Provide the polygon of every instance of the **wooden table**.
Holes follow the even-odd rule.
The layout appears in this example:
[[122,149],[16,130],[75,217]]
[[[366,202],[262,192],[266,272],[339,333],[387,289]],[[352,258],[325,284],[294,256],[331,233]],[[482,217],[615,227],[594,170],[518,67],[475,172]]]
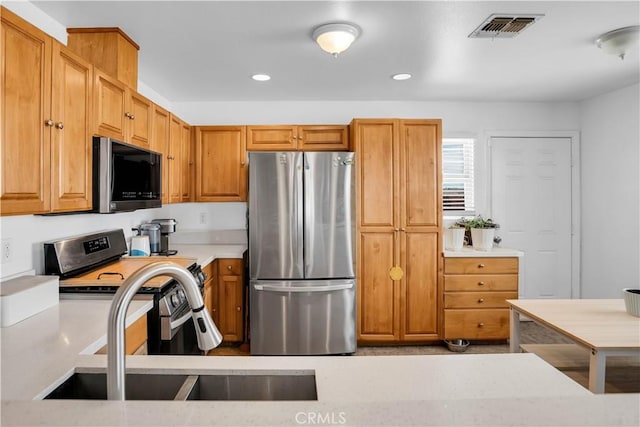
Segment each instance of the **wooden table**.
[[589,370],[589,389],[594,393],[604,393],[606,362],[607,356],[640,356],[640,318],[626,313],[623,299],[575,299],[573,300],[506,300],[510,307],[510,349],[511,353],[520,352],[520,314],[569,338],[590,351]]

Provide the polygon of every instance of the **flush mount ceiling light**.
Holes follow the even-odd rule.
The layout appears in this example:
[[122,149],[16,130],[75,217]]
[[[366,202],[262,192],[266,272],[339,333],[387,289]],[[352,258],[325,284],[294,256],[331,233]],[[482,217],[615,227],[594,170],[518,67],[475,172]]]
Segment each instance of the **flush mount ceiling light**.
[[264,74],[255,74],[251,76],[252,79],[256,81],[263,82],[270,80],[272,78],[268,75]]
[[601,35],[595,42],[597,46],[605,52],[612,54],[614,54],[623,60],[626,54],[632,50],[638,44],[640,31],[640,26],[636,25],[614,30]]
[[360,34],[360,29],[353,24],[347,23],[331,23],[317,27],[313,32],[312,37],[322,49],[335,57],[339,54],[347,49]]
[[401,81],[410,79],[412,76],[411,74],[407,73],[400,73],[392,75],[392,79],[393,79],[397,81]]

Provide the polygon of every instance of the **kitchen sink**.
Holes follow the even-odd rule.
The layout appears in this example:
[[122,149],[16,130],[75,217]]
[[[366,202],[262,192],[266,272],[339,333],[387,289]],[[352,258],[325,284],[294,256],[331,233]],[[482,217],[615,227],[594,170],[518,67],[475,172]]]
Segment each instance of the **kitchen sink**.
[[[188,375],[144,374],[127,374],[126,375],[126,400],[173,400],[186,379]],[[106,373],[74,373],[73,375],[48,395],[44,399],[107,399],[107,388]]]
[[261,375],[253,374],[251,375],[200,375],[191,390],[186,397],[186,400],[224,400],[257,401],[292,400],[317,400],[315,374],[279,374]]
[[[209,400],[256,401],[317,400],[315,373],[307,371],[279,371],[267,374],[259,370],[249,374],[207,374],[193,375],[171,374],[126,374],[126,400]],[[75,373],[44,398],[46,399],[107,399],[106,373]]]

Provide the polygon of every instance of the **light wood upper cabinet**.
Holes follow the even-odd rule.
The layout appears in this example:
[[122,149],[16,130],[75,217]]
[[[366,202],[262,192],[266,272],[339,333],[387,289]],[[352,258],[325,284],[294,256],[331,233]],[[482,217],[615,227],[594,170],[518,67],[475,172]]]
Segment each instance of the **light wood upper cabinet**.
[[182,162],[182,123],[180,119],[175,116],[171,115],[170,122],[170,128],[169,147],[167,160],[169,179],[169,203],[179,203],[182,199],[182,191],[181,187],[182,179],[182,174],[181,170]]
[[193,197],[192,191],[194,178],[194,142],[192,136],[191,126],[182,121],[181,126],[181,178],[182,202],[188,202],[192,201]]
[[94,105],[94,133],[97,135],[110,137],[148,149],[150,148],[150,136],[152,125],[153,103],[124,84],[101,70],[95,67]]
[[120,29],[112,27],[104,27],[100,28],[67,28],[68,35],[67,39],[68,47],[88,61],[131,88],[137,91],[138,69],[138,56],[139,46]]
[[351,123],[351,135],[356,156],[358,259],[357,279],[358,285],[358,341],[363,342],[411,342],[439,340],[439,284],[441,279],[440,254],[441,250],[439,205],[440,185],[440,120],[357,119]]
[[1,193],[0,197],[2,214],[21,214],[50,211],[50,140],[52,127],[45,124],[51,119],[51,39],[41,31],[21,19],[2,7],[0,45],[2,60],[0,64],[2,88],[1,97],[3,117],[0,122],[2,179]]
[[125,117],[129,120],[127,139],[130,143],[146,149],[150,149],[150,137],[152,129],[153,103],[145,97],[130,89],[128,97],[128,106],[127,111],[129,114],[125,113]]
[[0,157],[2,180],[0,199],[0,208],[3,215],[39,213],[84,210],[91,208],[91,182],[90,131],[92,68],[90,64],[78,57],[36,28],[2,7],[1,51],[2,91],[0,97],[4,116],[0,124]]
[[106,73],[95,67],[94,88],[94,134],[101,136],[114,138],[124,142],[127,140],[127,127],[129,120],[125,114],[128,113],[127,108],[128,89],[125,84],[110,76]]
[[157,105],[154,104],[153,108],[152,123],[152,130],[151,149],[162,154],[162,204],[166,204],[169,203],[169,161],[168,157],[170,126],[170,113],[166,110]]
[[247,126],[247,150],[252,151],[294,151],[298,150],[311,151],[345,151],[349,150],[348,135],[348,126],[344,125],[262,125],[258,126]]
[[195,156],[195,201],[247,201],[246,128],[242,126],[196,126],[195,131],[195,143],[196,147]]
[[92,132],[91,118],[93,79],[93,67],[89,63],[55,41],[53,45],[52,77],[52,117],[54,122],[51,137],[51,180],[52,202],[51,210],[55,212],[89,210],[92,206],[92,146],[91,142]]

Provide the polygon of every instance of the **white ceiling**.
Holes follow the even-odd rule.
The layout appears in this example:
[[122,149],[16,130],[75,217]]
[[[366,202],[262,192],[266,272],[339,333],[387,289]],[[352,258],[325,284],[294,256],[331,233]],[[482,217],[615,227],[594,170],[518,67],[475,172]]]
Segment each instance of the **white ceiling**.
[[[640,2],[635,1],[468,1],[336,1],[330,2],[308,1],[143,1],[139,2],[57,1],[32,1],[35,5],[66,27],[119,27],[140,45],[139,60],[139,79],[172,102],[215,101],[335,100],[383,100],[424,101],[447,100],[482,101],[576,101],[638,82],[640,77],[638,48],[623,60],[598,50],[593,41],[601,34],[617,28],[640,24]],[[513,39],[473,39],[466,37],[492,13],[545,14],[543,18]],[[335,58],[322,51],[310,37],[315,26],[334,21],[350,21],[361,27],[362,33],[347,52]],[[259,83],[249,79],[255,72],[272,75],[270,82]],[[414,77],[409,81],[397,82],[389,77],[398,72],[411,73]]]

